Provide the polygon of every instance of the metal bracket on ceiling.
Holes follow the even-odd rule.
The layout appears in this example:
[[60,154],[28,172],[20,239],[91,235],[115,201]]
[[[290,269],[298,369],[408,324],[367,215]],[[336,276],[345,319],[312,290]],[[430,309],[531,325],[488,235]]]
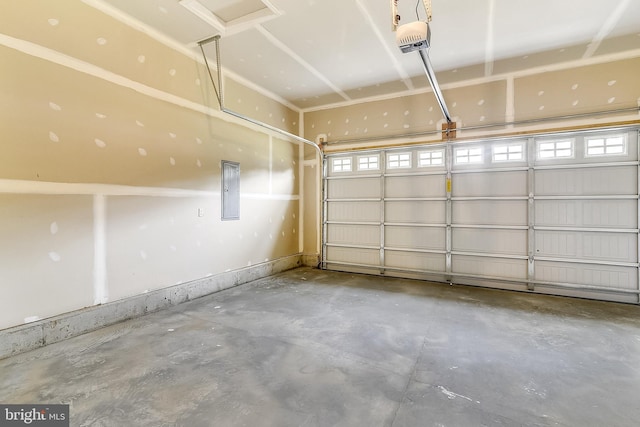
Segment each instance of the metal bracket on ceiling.
[[[205,65],[210,78],[221,110],[224,110],[223,103],[222,79],[220,61],[219,45],[220,35],[217,35],[198,42],[202,55],[204,59]],[[218,87],[216,87],[214,80],[203,46],[211,42],[215,42],[216,52],[216,56],[218,79]]]
[[[398,6],[399,0],[391,0],[392,24],[392,31],[396,31],[399,25],[401,17],[398,13]],[[425,9],[426,15],[426,23],[431,22],[432,18],[432,7],[431,0],[423,0],[423,4]],[[416,14],[417,12],[417,4],[416,6]]]
[[[321,149],[318,145],[311,141],[299,136],[263,122],[249,117],[242,114],[226,108],[224,102],[224,92],[220,48],[220,35],[216,35],[198,42],[210,80],[214,88],[219,105],[221,111],[225,113],[253,124],[285,136],[313,147],[319,155],[320,159],[324,157]],[[216,56],[217,80],[218,82],[217,87],[210,68],[208,60],[204,50],[204,45],[211,43],[215,42]]]
[[448,122],[442,124],[442,140],[448,141],[452,140],[456,138],[456,133],[457,127],[456,122]]

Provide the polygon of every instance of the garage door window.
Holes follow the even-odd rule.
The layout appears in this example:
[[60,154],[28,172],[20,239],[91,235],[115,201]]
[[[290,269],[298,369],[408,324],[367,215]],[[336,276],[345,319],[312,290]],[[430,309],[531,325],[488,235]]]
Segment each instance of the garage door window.
[[333,172],[350,172],[352,169],[351,158],[335,158],[332,162],[332,168]]
[[519,143],[517,144],[512,144],[496,145],[492,146],[493,162],[524,161],[524,143]]
[[541,141],[537,143],[537,151],[538,159],[573,158],[574,148],[574,139],[562,139],[564,140],[548,141]]
[[422,167],[439,166],[443,165],[444,161],[444,150],[435,150],[431,151],[423,151],[419,152],[418,157],[418,167]]
[[387,167],[390,169],[411,168],[411,153],[396,153],[392,154],[390,153],[387,157]]
[[483,151],[482,147],[468,147],[464,148],[455,148],[455,164],[462,164],[483,163]]
[[619,155],[623,155],[627,154],[627,140],[625,134],[617,135],[590,137],[585,138],[586,151],[586,156],[596,156]]
[[358,156],[358,170],[379,170],[379,155],[374,155],[372,156]]

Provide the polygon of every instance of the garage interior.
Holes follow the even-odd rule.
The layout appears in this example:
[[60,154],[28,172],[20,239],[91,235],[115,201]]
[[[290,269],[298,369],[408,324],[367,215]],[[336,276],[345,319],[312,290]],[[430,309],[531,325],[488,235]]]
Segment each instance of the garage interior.
[[[628,426],[640,419],[640,306],[639,254],[640,4],[631,0],[573,2],[301,0],[71,0],[63,2],[27,0],[0,3],[0,74],[2,154],[0,166],[0,404],[69,404],[71,425],[239,425]],[[428,21],[427,44],[400,50],[398,25]]]

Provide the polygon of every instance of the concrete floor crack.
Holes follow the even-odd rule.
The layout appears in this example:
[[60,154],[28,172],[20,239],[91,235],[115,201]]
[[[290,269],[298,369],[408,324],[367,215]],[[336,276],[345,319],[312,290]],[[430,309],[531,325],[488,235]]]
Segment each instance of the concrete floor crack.
[[401,397],[395,410],[392,418],[390,426],[393,427],[395,423],[398,413],[405,400],[409,388],[415,377],[418,365],[422,358],[427,341],[426,335],[423,339],[423,341],[411,372],[407,381]]

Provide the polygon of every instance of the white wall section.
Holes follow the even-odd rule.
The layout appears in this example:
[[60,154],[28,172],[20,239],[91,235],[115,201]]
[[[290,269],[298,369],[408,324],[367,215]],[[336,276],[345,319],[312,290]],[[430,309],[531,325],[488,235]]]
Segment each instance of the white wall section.
[[[159,305],[166,289],[257,266],[249,275],[264,274],[282,258],[298,264],[300,245],[301,168],[299,143],[218,111],[204,68],[195,56],[155,40],[145,33],[79,1],[63,6],[26,0],[10,7],[1,7],[0,57],[3,64],[0,78],[2,155],[0,163],[0,282],[7,284],[0,299],[0,329],[13,329],[26,320],[47,319],[98,305],[116,304],[159,292]],[[299,114],[247,87],[225,80],[246,109],[259,110],[266,120],[290,130],[296,127]],[[239,221],[221,222],[221,160],[242,164]],[[148,307],[123,304],[113,319],[144,313]],[[93,326],[74,325],[67,336]],[[14,19],[16,15],[32,17],[28,24]]]
[[106,223],[106,200],[105,195],[97,194],[93,196],[94,246],[94,304],[102,304],[108,302],[109,293],[108,292],[107,261],[106,234],[107,236]]

